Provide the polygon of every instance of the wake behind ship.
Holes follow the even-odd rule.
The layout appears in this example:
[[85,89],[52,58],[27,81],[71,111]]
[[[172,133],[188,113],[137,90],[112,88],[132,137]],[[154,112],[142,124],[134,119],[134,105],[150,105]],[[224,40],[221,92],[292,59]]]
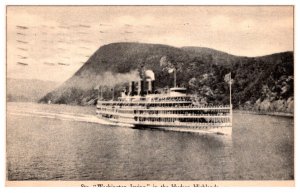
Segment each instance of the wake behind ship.
[[187,94],[187,89],[183,87],[174,87],[159,93],[154,89],[154,73],[150,70],[146,70],[144,78],[137,82],[132,81],[129,85],[129,89],[123,91],[117,100],[106,101],[101,98],[97,100],[97,116],[100,118],[116,124],[121,124],[135,128],[147,128],[189,132],[209,133],[227,135],[231,135],[232,131],[232,105],[227,105],[211,106],[198,104],[195,97]]

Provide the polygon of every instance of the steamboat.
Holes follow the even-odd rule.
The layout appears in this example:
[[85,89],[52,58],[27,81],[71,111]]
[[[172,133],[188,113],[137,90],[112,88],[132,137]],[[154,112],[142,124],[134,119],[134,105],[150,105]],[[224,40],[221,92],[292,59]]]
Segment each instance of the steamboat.
[[183,87],[179,87],[175,84],[173,88],[159,92],[154,87],[155,80],[153,71],[147,70],[144,77],[140,81],[136,82],[133,81],[129,83],[129,88],[122,91],[121,96],[116,100],[105,101],[100,96],[97,102],[97,108],[96,112],[98,117],[114,124],[124,125],[129,127],[143,129],[149,128],[156,129],[179,131],[205,133],[225,135],[231,135],[232,131],[232,104],[215,106],[207,105],[202,105],[196,102],[196,98],[194,96],[187,94],[187,89]]

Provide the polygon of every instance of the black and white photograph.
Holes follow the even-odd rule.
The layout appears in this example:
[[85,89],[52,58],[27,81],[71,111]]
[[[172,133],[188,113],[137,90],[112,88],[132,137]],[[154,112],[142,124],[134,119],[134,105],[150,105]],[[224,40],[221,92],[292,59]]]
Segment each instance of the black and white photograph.
[[134,186],[147,187],[166,186],[171,187],[239,186],[247,186],[247,182],[259,182],[266,186],[294,186],[294,5],[195,5],[191,6],[177,5],[150,5],[146,6],[128,5],[6,5],[6,156],[6,186],[65,186],[94,186],[101,187]]

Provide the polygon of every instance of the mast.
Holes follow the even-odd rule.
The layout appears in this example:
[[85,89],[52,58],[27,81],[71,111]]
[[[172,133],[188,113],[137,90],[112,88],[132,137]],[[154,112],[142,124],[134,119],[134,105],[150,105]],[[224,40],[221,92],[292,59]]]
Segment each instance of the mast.
[[231,77],[231,71],[230,73],[230,78],[229,76],[230,80],[229,78],[229,83],[230,97],[230,108],[232,106],[231,93],[231,86],[232,82]]
[[176,77],[177,79],[176,74],[176,68],[174,68],[174,88],[176,88]]
[[97,92],[98,90],[97,95],[98,100],[102,100],[103,98],[103,93],[102,86],[98,85],[97,88]]
[[232,86],[231,72],[230,73],[229,79],[230,77],[229,82],[230,97],[230,121],[232,127],[232,97],[231,84]]
[[230,110],[230,121],[232,125],[232,96],[231,85],[233,82],[233,80],[231,78],[231,72],[227,74],[226,74],[224,78],[225,82],[227,82],[229,84],[230,98],[229,96]]
[[99,92],[97,93],[98,95],[97,97],[99,101],[100,97],[100,87],[99,85],[97,91]]
[[114,86],[111,90],[112,92],[112,99],[113,101],[115,97],[114,94],[114,88],[115,90]]

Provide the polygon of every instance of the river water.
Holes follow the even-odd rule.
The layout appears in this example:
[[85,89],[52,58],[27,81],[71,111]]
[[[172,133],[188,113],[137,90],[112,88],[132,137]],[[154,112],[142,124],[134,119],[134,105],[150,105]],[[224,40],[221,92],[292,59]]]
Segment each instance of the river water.
[[7,180],[294,180],[294,129],[293,118],[280,117],[263,115],[243,114],[233,113],[233,132],[231,137],[169,131],[151,130],[140,130],[103,124],[94,115],[95,108],[74,106],[21,103],[7,103],[6,158]]

